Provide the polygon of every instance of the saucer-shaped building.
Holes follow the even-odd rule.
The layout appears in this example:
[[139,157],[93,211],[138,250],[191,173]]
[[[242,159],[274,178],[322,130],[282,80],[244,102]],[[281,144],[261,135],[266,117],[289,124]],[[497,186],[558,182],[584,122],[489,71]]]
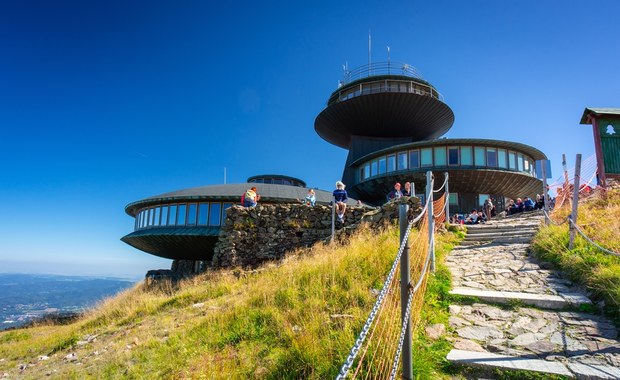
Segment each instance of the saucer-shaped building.
[[349,151],[342,178],[350,195],[372,204],[380,204],[396,182],[413,182],[417,195],[423,198],[425,191],[425,173],[432,170],[438,183],[443,183],[444,172],[449,174],[450,212],[466,212],[474,208],[479,209],[486,198],[491,197],[499,207],[503,207],[505,198],[532,197],[542,192],[542,181],[536,178],[535,161],[547,158],[542,152],[528,145],[507,141],[483,139],[451,139],[439,138],[453,126],[454,114],[433,85],[420,77],[409,64],[377,63],[347,72],[338,89],[331,94],[326,107],[315,119],[315,130],[325,140]]
[[[125,208],[125,212],[135,219],[134,231],[120,239],[124,242],[142,251],[158,256],[175,260],[208,261],[212,259],[214,247],[221,228],[225,223],[226,209],[234,205],[240,205],[241,194],[254,185],[261,196],[259,204],[296,203],[305,198],[308,190],[304,181],[291,177],[276,175],[261,175],[248,178],[247,183],[214,185],[193,188],[175,191],[147,198],[128,204]],[[315,188],[316,204],[329,204],[333,193]]]

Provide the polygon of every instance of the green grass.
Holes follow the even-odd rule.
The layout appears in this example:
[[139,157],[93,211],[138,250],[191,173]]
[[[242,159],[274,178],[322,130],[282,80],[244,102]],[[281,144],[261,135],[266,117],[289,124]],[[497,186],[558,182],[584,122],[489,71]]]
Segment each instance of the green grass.
[[[571,280],[584,286],[590,291],[595,302],[602,302],[604,312],[620,324],[620,257],[607,254],[600,251],[578,235],[573,249],[568,250],[569,238],[568,228],[566,224],[559,226],[551,224],[541,228],[534,239],[532,246],[534,253],[543,260],[551,262],[561,269]],[[620,221],[618,217],[620,213],[620,190],[610,190],[605,198],[595,195],[589,199],[580,201],[577,224],[582,226],[585,234],[602,246],[620,253]],[[555,211],[553,217],[557,220],[564,220],[570,211],[567,207]]]

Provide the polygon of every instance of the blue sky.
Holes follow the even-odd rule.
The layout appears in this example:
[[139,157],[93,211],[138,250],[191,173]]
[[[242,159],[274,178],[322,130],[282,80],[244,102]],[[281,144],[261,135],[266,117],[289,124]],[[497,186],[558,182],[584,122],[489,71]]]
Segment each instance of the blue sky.
[[387,61],[386,45],[391,47],[391,61],[410,63],[442,93],[455,114],[455,124],[446,137],[490,138],[522,142],[542,150],[551,159],[555,178],[560,174],[562,152],[573,162],[576,152],[588,157],[594,153],[591,127],[578,125],[584,107],[620,107],[620,28],[611,16],[620,13],[619,1],[443,1],[319,2],[95,1],[6,1],[0,7],[0,199],[0,272],[30,272],[142,276],[148,269],[169,268],[170,262],[133,249],[118,239],[133,230],[133,220],[123,212],[126,204],[153,195],[185,188],[222,183],[226,167],[228,183],[243,182],[254,174],[279,173],[303,179],[311,186],[330,189],[341,175],[347,152],[324,141],[313,131],[314,120],[337,85],[345,61],[352,68],[368,63],[368,32],[372,33],[372,61]]

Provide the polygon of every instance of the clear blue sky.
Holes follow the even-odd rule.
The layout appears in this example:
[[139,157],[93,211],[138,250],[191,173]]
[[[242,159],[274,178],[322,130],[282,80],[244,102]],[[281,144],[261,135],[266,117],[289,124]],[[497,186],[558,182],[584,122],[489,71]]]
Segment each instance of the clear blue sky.
[[578,125],[584,107],[620,107],[620,28],[614,15],[620,14],[619,1],[465,1],[297,2],[117,1],[49,1],[7,0],[0,9],[0,272],[35,272],[141,276],[149,269],[170,267],[170,262],[131,248],[118,239],[133,230],[133,220],[123,212],[126,204],[146,197],[185,188],[222,183],[226,167],[228,183],[243,182],[252,174],[279,173],[303,179],[310,185],[330,189],[342,173],[346,151],[321,140],[313,129],[314,120],[341,77],[344,62],[352,68],[368,62],[368,32],[372,32],[372,61],[387,61],[386,45],[391,47],[391,60],[411,64],[442,93],[455,114],[455,125],[446,137],[492,138],[531,144],[550,156],[555,177],[560,174],[561,153],[566,153],[572,163],[577,152],[587,157],[594,153],[591,127]]

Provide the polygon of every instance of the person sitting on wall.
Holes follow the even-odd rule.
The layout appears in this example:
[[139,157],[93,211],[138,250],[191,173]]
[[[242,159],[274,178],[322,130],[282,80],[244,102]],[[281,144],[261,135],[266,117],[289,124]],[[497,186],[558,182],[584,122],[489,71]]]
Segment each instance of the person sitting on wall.
[[406,197],[412,196],[411,191],[411,183],[409,182],[405,182],[404,187],[404,189],[400,192],[402,192],[402,196],[408,196]]
[[535,206],[533,200],[526,196],[523,203],[524,211],[530,211],[534,210]]
[[512,199],[510,199],[507,206],[506,205],[505,211],[507,215],[511,215],[512,214],[512,210],[514,206],[514,200]]
[[521,198],[517,198],[517,199],[515,203],[516,209],[516,213],[523,212],[524,210],[524,204]]
[[395,183],[394,187],[387,195],[387,200],[388,202],[393,200],[402,197],[401,186],[399,182]]
[[307,194],[303,202],[306,205],[313,206],[311,207],[315,206],[316,199],[315,192],[313,189],[309,189]]
[[478,213],[476,209],[474,209],[470,212],[472,213],[465,219],[465,224],[469,224],[471,225],[479,223],[478,217],[479,219]]
[[260,199],[260,195],[257,194],[257,189],[256,187],[252,187],[246,191],[242,197],[242,203],[244,207],[248,208],[255,207]]
[[342,223],[344,222],[344,216],[346,209],[347,194],[344,183],[340,181],[336,181],[336,190],[333,191],[333,195],[335,202],[336,212],[338,216],[338,221]]

